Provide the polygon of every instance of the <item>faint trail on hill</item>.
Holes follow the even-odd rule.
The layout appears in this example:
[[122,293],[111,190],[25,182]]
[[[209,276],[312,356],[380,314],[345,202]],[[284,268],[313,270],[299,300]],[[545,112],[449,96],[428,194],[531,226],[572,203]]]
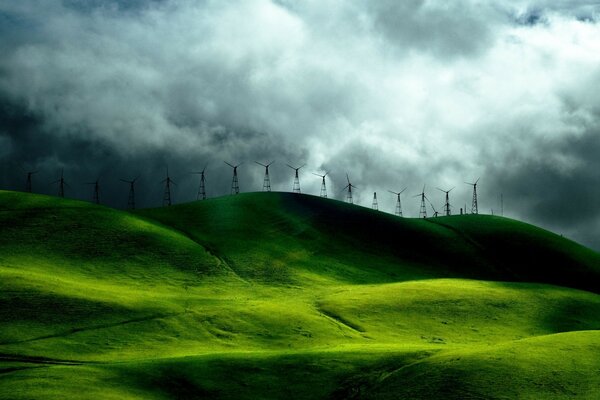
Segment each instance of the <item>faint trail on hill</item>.
[[[60,365],[67,365],[76,366],[86,364],[102,364],[99,362],[56,359],[44,357],[34,356],[30,356],[10,354],[4,354],[0,353],[0,362],[16,362],[37,364]],[[14,370],[25,369],[29,369],[33,367],[13,367],[15,368],[0,369],[0,373],[12,372]]]
[[249,283],[244,279],[231,267],[230,263],[213,248],[209,244],[203,243],[194,237],[193,235],[186,231],[175,227],[172,225],[168,225],[158,220],[148,216],[135,213],[131,214],[138,218],[142,219],[147,222],[156,225],[165,229],[173,231],[185,237],[196,244],[204,249],[204,251],[217,260],[219,264],[219,266],[223,265],[227,271],[237,278],[245,283]]
[[142,322],[157,319],[173,317],[184,314],[185,311],[182,312],[151,315],[113,323],[96,325],[78,328],[74,328],[57,333],[37,337],[28,339],[5,342],[1,342],[0,345],[8,345],[26,343],[41,340],[63,337],[73,334],[86,331],[100,329],[109,328],[138,322]]
[[361,327],[349,321],[338,315],[323,309],[317,305],[317,310],[322,315],[328,319],[333,321],[337,324],[339,324],[359,334],[364,336],[365,330]]

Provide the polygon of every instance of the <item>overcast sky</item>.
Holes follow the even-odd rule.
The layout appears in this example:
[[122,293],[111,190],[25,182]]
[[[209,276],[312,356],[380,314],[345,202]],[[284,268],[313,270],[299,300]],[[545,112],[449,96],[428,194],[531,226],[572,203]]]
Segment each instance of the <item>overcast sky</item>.
[[207,190],[210,197],[229,194],[232,170],[222,162],[243,163],[239,170],[241,191],[261,190],[263,169],[253,162],[277,160],[271,168],[273,189],[291,191],[294,173],[284,164],[308,164],[300,173],[302,192],[318,194],[321,179],[309,173],[330,170],[329,195],[343,200],[346,172],[357,187],[354,201],[368,207],[376,190],[381,210],[394,212],[395,197],[386,191],[408,187],[402,205],[406,216],[418,216],[419,200],[412,197],[424,187],[435,208],[442,209],[444,194],[434,188],[450,189],[454,213],[471,201],[471,188],[463,182],[479,178],[480,212],[499,212],[499,197],[503,193],[505,215],[537,224],[600,250],[600,6],[597,1],[314,1],[62,0],[0,0],[0,188],[23,190],[26,170],[35,169],[34,192],[54,194],[57,187],[50,185],[64,167],[70,197],[90,199],[91,188],[81,183],[101,178],[102,200],[112,206],[125,207],[128,187],[117,179],[139,176],[139,206],[161,205],[163,179],[167,164],[177,184],[173,192],[176,203],[195,199],[198,178],[188,172],[207,167]]

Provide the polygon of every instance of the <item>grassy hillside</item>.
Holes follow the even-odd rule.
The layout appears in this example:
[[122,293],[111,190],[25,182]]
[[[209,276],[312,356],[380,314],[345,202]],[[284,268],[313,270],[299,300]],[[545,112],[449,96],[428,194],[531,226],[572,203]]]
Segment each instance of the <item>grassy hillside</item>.
[[461,216],[421,220],[400,218],[331,200],[284,193],[256,193],[129,213],[82,202],[0,190],[0,398],[180,398],[204,396],[212,398],[377,398],[558,397],[597,398],[600,393],[600,286],[600,254],[541,229],[505,218],[486,216]]
[[302,285],[308,279],[341,283],[395,282],[405,280],[447,277],[549,283],[599,292],[600,260],[598,253],[543,229],[507,218],[481,215],[467,215],[425,219],[403,218],[319,197],[284,193],[248,193],[243,195],[136,212],[175,228],[223,259],[241,276],[246,278]]

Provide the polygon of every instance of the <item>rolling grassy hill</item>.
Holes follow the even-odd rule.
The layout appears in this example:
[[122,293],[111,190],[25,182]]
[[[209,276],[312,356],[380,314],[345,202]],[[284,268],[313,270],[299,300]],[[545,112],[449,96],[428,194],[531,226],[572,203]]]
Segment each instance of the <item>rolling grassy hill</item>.
[[252,193],[130,213],[82,202],[0,190],[0,398],[262,398],[504,398],[511,397],[547,398],[600,397],[600,254],[547,231],[507,218],[478,215],[443,217],[424,220],[400,218],[332,200],[286,193]]

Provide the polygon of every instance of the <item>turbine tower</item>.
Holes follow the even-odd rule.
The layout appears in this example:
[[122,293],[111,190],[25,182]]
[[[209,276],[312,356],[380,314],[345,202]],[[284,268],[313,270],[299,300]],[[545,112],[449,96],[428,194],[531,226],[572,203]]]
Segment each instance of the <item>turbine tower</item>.
[[397,196],[397,200],[395,208],[395,215],[401,217],[403,217],[401,202],[401,194],[406,190],[406,186],[405,188],[400,191],[401,192],[396,192],[388,190],[388,192],[389,192],[396,195]]
[[255,161],[255,163],[264,167],[265,167],[265,173],[263,183],[263,191],[271,192],[271,186],[269,172],[269,166],[273,164],[274,162],[275,161],[271,161],[271,162],[267,164],[263,164],[259,162]]
[[414,196],[412,197],[420,197],[421,199],[421,203],[420,207],[419,218],[427,218],[426,203],[425,204],[426,197],[424,192],[425,186],[426,185],[424,185],[421,193]]
[[478,214],[478,210],[477,191],[477,185],[480,178],[478,178],[474,183],[464,182],[467,184],[473,186],[472,209],[471,212],[473,214]]
[[451,206],[449,200],[449,192],[450,192],[455,188],[453,187],[452,189],[448,190],[447,191],[440,188],[436,188],[439,190],[445,193],[445,198],[444,211],[443,211],[446,216],[450,216],[451,214]]
[[197,174],[201,175],[199,187],[197,195],[197,200],[201,200],[200,199],[204,200],[206,199],[205,180],[205,171],[207,166],[206,164],[202,171],[198,172],[192,172],[192,174]]
[[127,209],[135,210],[135,192],[134,187],[135,183],[139,177],[139,176],[131,180],[120,179],[121,181],[129,184],[130,186],[128,197],[127,205]]
[[233,175],[231,189],[231,194],[239,194],[239,185],[237,173],[237,169],[242,163],[235,165],[233,165],[227,162],[224,162],[228,165],[233,168]]
[[171,185],[176,185],[176,183],[170,178],[169,173],[168,166],[167,168],[167,173],[166,177],[161,183],[165,182],[165,188],[163,196],[163,207],[166,206],[171,206],[172,204],[171,187]]
[[299,170],[305,166],[306,164],[301,165],[303,166],[298,167],[294,167],[288,164],[286,164],[289,168],[293,169],[295,172],[293,187],[293,193],[301,194],[299,179]]
[[357,187],[351,184],[348,174],[347,175],[348,186],[347,184],[344,188],[344,189],[348,188],[346,199],[347,203],[353,204],[352,188],[354,188],[356,189]]
[[378,205],[377,194],[375,191],[373,195],[372,209],[378,211]]
[[325,198],[327,198],[327,194],[326,183],[325,179],[329,172],[327,172],[323,175],[317,174],[318,173],[313,173],[313,175],[317,176],[322,178],[322,183],[320,191],[320,197]]
[[52,183],[52,184],[57,183],[59,188],[58,191],[58,196],[64,198],[65,192],[65,186],[69,186],[66,182],[64,178],[64,169],[65,168],[61,169],[61,175],[59,179],[53,182]]
[[34,171],[27,171],[26,173],[27,175],[25,187],[25,192],[31,193],[32,191],[32,175],[37,173],[38,171],[36,170]]
[[96,181],[92,182],[88,182],[84,184],[89,185],[94,185],[92,196],[92,202],[96,204],[100,204],[99,197],[99,178],[97,178]]

